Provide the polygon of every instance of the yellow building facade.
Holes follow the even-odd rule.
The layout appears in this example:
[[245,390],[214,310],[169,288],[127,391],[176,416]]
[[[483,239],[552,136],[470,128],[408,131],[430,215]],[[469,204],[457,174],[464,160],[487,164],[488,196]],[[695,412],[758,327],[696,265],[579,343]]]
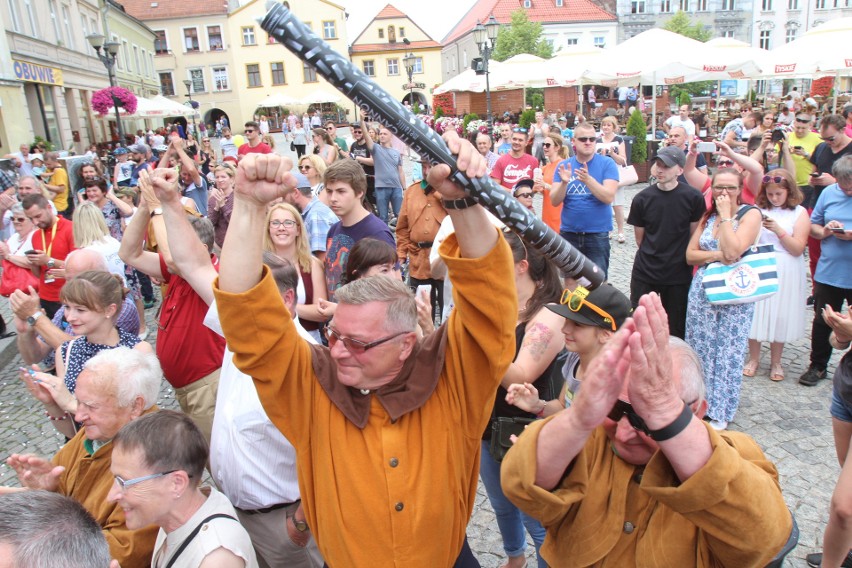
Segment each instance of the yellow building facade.
[[[379,85],[398,100],[431,107],[431,90],[441,83],[441,46],[406,15],[390,4],[381,10],[351,45],[350,55],[353,62]],[[413,56],[410,81],[404,59],[409,55]]]

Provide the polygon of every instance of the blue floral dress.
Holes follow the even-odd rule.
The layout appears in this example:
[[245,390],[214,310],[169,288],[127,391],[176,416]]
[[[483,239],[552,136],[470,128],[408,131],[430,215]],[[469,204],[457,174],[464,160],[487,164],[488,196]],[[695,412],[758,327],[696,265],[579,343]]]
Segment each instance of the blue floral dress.
[[[703,289],[704,265],[695,274],[689,291],[686,324],[686,341],[695,351],[701,360],[704,371],[709,418],[727,422],[733,419],[738,408],[742,379],[742,371],[755,307],[754,303],[735,305],[711,305]],[[712,235],[716,218],[715,214],[710,216],[699,240],[700,250],[719,250],[718,240]],[[734,232],[738,229],[739,221],[733,220]]]

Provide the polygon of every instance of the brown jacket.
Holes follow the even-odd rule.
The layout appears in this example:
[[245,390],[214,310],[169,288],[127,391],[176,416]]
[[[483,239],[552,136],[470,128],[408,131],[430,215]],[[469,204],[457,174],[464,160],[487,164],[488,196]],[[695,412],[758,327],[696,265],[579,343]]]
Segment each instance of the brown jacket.
[[400,261],[410,258],[409,272],[411,277],[423,280],[432,278],[429,258],[431,247],[424,245],[433,241],[443,220],[447,215],[438,192],[432,191],[427,195],[419,182],[408,187],[404,194],[402,205],[396,228],[397,252]]

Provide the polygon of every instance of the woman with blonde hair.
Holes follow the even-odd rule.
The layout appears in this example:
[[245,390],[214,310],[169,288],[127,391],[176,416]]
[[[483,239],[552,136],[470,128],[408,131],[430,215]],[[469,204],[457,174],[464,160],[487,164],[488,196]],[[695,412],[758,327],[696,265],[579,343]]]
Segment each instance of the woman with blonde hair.
[[328,133],[324,128],[314,128],[312,131],[312,141],[314,145],[314,154],[319,155],[327,166],[337,160],[338,154],[336,145]]
[[306,176],[311,186],[313,195],[328,206],[327,197],[324,190],[324,174],[327,168],[326,163],[316,154],[301,156],[298,167],[299,172]]
[[268,133],[267,133],[262,136],[262,142],[267,144],[270,148],[274,150],[275,148],[275,143],[274,139],[272,135]]
[[543,166],[541,179],[535,182],[533,190],[543,194],[542,215],[542,220],[555,231],[559,233],[561,222],[562,204],[554,206],[550,199],[550,192],[552,188],[554,173],[558,164],[569,157],[568,149],[561,134],[555,131],[549,131],[542,144],[542,148],[547,164]]
[[233,210],[236,169],[232,164],[227,163],[214,167],[215,186],[210,191],[208,203],[208,218],[214,226],[214,242],[218,247],[222,247]]
[[78,207],[73,220],[73,228],[74,244],[77,249],[88,249],[95,250],[103,256],[111,273],[117,275],[125,282],[125,265],[119,257],[118,253],[120,246],[120,242],[111,236],[103,215],[100,210],[94,202],[85,202]]
[[38,367],[33,364],[32,371],[21,368],[21,376],[31,393],[44,404],[49,418],[58,431],[68,437],[73,437],[76,429],[72,419],[79,405],[73,395],[76,388],[76,381],[86,362],[100,352],[122,346],[146,353],[153,353],[151,345],[142,341],[136,336],[116,327],[116,320],[121,312],[127,292],[119,276],[101,271],[86,271],[65,283],[59,295],[65,309],[64,316],[75,337],[61,344],[55,354],[56,376],[38,372]]
[[264,233],[263,246],[265,250],[291,262],[298,268],[300,276],[297,288],[297,314],[302,325],[317,341],[321,343],[320,327],[319,323],[325,321],[325,317],[318,311],[319,301],[328,299],[322,261],[311,255],[307,232],[300,213],[291,204],[279,203],[269,209],[266,220],[268,230]]
[[[610,157],[620,167],[627,166],[626,146],[623,138],[617,134],[619,127],[617,119],[611,116],[606,116],[601,121],[601,132],[597,142],[599,154]],[[618,187],[613,207],[617,230],[617,242],[625,244],[624,226],[625,220],[624,211],[625,199],[623,187]]]

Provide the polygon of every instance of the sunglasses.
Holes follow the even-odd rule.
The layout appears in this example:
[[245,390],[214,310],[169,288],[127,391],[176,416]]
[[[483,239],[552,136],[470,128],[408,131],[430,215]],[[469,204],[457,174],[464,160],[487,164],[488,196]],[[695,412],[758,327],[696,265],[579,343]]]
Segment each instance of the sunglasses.
[[287,219],[283,220],[273,220],[269,223],[271,227],[275,228],[284,227],[288,228],[292,228],[297,225],[296,221]]
[[720,167],[730,167],[734,165],[734,162],[731,160],[721,160],[716,163]]
[[809,119],[801,118],[797,117],[795,120],[799,123],[806,124],[810,123],[812,121]]
[[762,177],[762,182],[765,184],[772,183],[776,184],[780,184],[786,180],[780,176],[772,176],[766,175]]
[[329,126],[325,128],[327,129],[325,130],[330,131],[334,129],[334,127]]
[[404,331],[392,335],[369,343],[340,335],[338,332],[329,326],[326,333],[329,344],[329,349],[333,348],[338,341],[342,342],[347,351],[353,354],[362,354],[368,350],[385,343],[410,332]]
[[605,323],[609,323],[612,331],[616,331],[616,325],[614,319],[611,314],[585,299],[589,292],[586,288],[579,286],[574,290],[565,289],[560,299],[560,304],[565,305],[573,312],[577,313],[584,305],[592,311],[602,317]]
[[835,134],[835,136],[825,137],[821,137],[821,140],[827,142],[832,142],[835,140],[836,136]]
[[512,129],[512,131],[518,133],[528,133],[528,129],[526,128],[521,127],[517,127]]
[[727,193],[738,191],[740,187],[736,186],[732,186],[722,185],[719,186],[715,185],[711,187],[714,190],[724,192],[729,192]]
[[597,138],[595,137],[575,137],[575,140],[585,143],[591,143],[596,142]]
[[542,144],[543,149],[544,148],[549,148],[553,146],[554,146],[554,144],[547,142],[546,142]]
[[255,130],[251,129],[247,129],[244,131],[246,134],[255,132]]
[[297,168],[301,171],[306,171],[312,169],[312,166],[308,165],[301,165]]
[[526,192],[518,194],[514,197],[519,198],[532,198],[533,196],[533,194],[528,192]]
[[619,422],[623,416],[627,416],[629,424],[636,430],[640,431],[650,437],[650,431],[643,419],[637,414],[630,403],[619,399],[616,402],[608,414],[607,417],[615,422]]
[[23,222],[27,220],[27,218],[25,217],[12,217],[12,221],[15,222]]

